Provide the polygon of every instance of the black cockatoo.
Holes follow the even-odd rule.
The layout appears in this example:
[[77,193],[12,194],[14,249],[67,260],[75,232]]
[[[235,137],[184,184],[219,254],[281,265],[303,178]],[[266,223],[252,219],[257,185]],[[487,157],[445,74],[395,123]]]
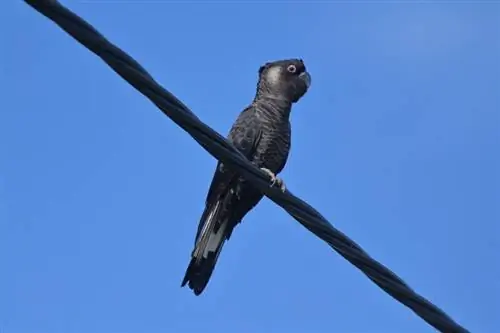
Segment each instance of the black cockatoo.
[[[288,158],[291,144],[291,127],[289,118],[292,107],[307,91],[311,83],[311,77],[301,59],[286,59],[267,63],[260,67],[256,94],[252,104],[242,111],[229,132],[228,139],[252,164],[269,174],[272,180],[272,185],[277,184],[284,191],[284,183],[275,176],[282,171]],[[229,239],[235,227],[244,217],[262,199],[263,194],[231,169],[219,162],[207,195],[205,208],[200,220],[191,259],[181,286],[188,285],[196,295],[201,295],[211,276],[225,241]]]

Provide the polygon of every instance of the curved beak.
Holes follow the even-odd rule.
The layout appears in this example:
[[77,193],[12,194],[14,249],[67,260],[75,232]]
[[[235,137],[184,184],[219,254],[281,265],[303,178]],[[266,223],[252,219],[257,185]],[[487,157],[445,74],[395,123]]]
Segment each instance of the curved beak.
[[299,78],[304,82],[308,89],[311,84],[311,78],[310,74],[306,71],[299,74]]

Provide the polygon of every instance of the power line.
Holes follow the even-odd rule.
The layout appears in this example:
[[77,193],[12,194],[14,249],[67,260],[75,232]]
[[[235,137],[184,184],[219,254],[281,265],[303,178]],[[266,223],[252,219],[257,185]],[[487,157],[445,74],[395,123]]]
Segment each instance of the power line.
[[464,333],[469,331],[462,327],[437,307],[411,289],[404,281],[383,265],[372,258],[356,243],[331,225],[319,212],[287,190],[284,194],[279,189],[269,187],[269,176],[254,166],[230,143],[222,136],[198,119],[193,112],[171,93],[158,84],[148,72],[130,56],[110,42],[87,22],[54,0],[24,0],[33,8],[51,20],[108,64],[114,71],[156,105],[159,109],[192,137],[210,154],[225,164],[235,168],[273,201],[283,208],[302,225],[329,245],[343,257],[359,269],[388,294],[412,310],[429,324],[441,332],[452,333]]

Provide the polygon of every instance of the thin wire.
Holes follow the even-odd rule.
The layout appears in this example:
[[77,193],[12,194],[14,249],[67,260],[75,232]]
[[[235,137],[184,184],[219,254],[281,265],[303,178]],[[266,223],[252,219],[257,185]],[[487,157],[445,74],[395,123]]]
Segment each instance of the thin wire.
[[295,196],[288,189],[284,194],[278,189],[269,187],[269,176],[254,166],[227,140],[198,119],[193,112],[172,94],[157,83],[147,71],[130,56],[110,42],[87,22],[54,0],[24,0],[33,8],[51,20],[108,64],[114,71],[149,99],[166,115],[198,142],[210,154],[224,163],[233,166],[274,202],[283,208],[303,226],[328,244],[343,257],[359,269],[381,288],[394,298],[412,310],[429,324],[441,332],[470,332],[453,320],[437,307],[411,289],[404,281],[383,265],[372,258],[356,243],[334,227],[318,212],[308,204]]

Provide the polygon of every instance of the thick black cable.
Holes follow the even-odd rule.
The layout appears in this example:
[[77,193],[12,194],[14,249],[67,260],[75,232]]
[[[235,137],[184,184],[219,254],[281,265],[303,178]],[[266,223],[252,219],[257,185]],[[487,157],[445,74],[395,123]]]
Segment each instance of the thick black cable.
[[234,167],[272,200],[283,208],[306,228],[327,243],[342,256],[358,268],[376,284],[394,298],[412,310],[429,324],[441,332],[469,332],[446,315],[443,311],[415,292],[403,281],[390,270],[372,258],[356,243],[331,225],[322,215],[309,205],[296,197],[289,191],[283,193],[278,189],[269,187],[269,176],[254,166],[222,136],[203,123],[179,100],[172,94],[157,83],[146,70],[131,57],[107,40],[94,28],[78,16],[54,0],[24,0],[33,8],[56,23],[61,28],[102,59],[119,75],[149,99],[179,126],[195,139],[207,152],[224,163]]

